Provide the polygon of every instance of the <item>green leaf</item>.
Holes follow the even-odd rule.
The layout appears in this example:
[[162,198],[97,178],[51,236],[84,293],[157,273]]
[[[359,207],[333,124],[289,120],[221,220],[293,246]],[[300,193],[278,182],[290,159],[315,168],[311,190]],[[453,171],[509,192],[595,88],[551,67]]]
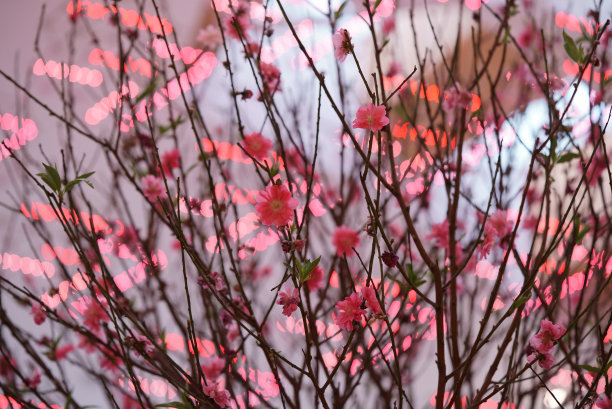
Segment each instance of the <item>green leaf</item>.
[[191,407],[186,404],[182,402],[176,401],[172,401],[174,402],[169,402],[155,405],[155,407],[170,408],[184,409],[188,409]]
[[581,245],[583,240],[586,235],[590,230],[591,229],[590,226],[584,226],[576,235],[575,240],[577,244]]
[[559,157],[557,163],[563,163],[568,162],[576,158],[580,157],[581,156],[577,153],[573,152],[568,152]]
[[78,176],[76,177],[79,179],[86,179],[93,175],[94,173],[95,175],[95,171],[91,171],[93,172],[89,172],[85,174]]
[[578,367],[579,367],[586,370],[590,372],[597,373],[600,371],[600,368],[599,368],[592,366],[584,364],[582,365],[578,365]]
[[[412,265],[412,264],[408,263],[410,264],[406,264],[406,269],[408,273],[408,277],[411,283],[412,282],[416,288],[417,287],[418,287],[426,282],[426,280],[422,279],[418,274],[414,272]],[[412,290],[412,287],[410,283],[408,283],[408,288]]]
[[583,51],[582,47],[578,48],[574,40],[563,30],[564,48],[569,57],[574,61],[580,64],[584,58],[583,57]]
[[388,279],[398,284],[403,291],[404,289],[404,292],[407,292],[412,288],[408,285],[407,285],[402,281],[394,277],[390,276],[388,276]]
[[141,101],[145,98],[150,95],[155,91],[156,87],[156,76],[151,83],[142,91],[142,93],[137,96],[134,101],[134,105],[138,104]]
[[176,120],[172,121],[169,125],[165,126],[160,126],[159,129],[160,134],[162,135],[168,131],[175,128],[179,125],[185,122],[185,119],[180,116],[179,114],[179,116]]
[[274,162],[270,169],[269,168],[268,172],[270,179],[273,179],[279,172],[279,166],[277,162]]
[[310,279],[312,274],[312,271],[316,268],[320,261],[321,257],[320,255],[318,258],[313,261],[307,260],[305,262],[298,265],[299,274],[299,278],[300,282],[304,282]]
[[383,1],[381,0],[376,0],[374,7],[372,11],[372,13],[376,13],[375,12],[377,8],[380,4]]
[[92,183],[86,179],[95,173],[96,172],[89,172],[87,173],[79,176],[75,179],[67,183],[64,189],[65,193],[69,192],[74,186],[81,182],[83,182],[89,185],[92,189],[94,188]]
[[58,192],[61,188],[61,179],[59,173],[56,168],[43,163],[46,172],[37,174],[54,192]]
[[347,0],[345,0],[335,12],[334,15],[334,20],[337,20],[340,16],[343,10],[347,3]]
[[389,43],[389,39],[386,39],[381,46],[379,50],[380,51],[382,51],[387,44]]
[[530,300],[531,296],[526,294],[524,295],[523,295],[514,300],[510,309],[510,312],[512,312],[523,305]]
[[510,39],[510,30],[508,26],[505,31],[504,36],[502,39],[502,43],[504,44],[508,44],[511,42]]

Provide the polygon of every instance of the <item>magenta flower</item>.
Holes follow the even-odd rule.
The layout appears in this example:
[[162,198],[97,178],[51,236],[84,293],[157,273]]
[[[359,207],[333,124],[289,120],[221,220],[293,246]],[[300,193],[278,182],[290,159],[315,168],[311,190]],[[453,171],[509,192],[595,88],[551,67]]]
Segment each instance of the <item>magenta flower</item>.
[[563,326],[559,324],[555,324],[550,321],[544,318],[541,322],[541,331],[549,335],[552,339],[557,340],[561,338],[565,334],[566,330]]
[[277,300],[277,304],[283,306],[283,311],[281,312],[289,318],[293,312],[297,310],[298,304],[300,301],[299,290],[296,288],[291,289],[291,287],[287,285],[284,292],[279,292],[279,299]]
[[272,142],[264,137],[261,133],[256,132],[250,134],[244,135],[244,142],[243,146],[246,151],[257,160],[261,161],[267,157],[269,151],[272,146]]
[[293,220],[293,211],[299,204],[298,200],[292,197],[288,189],[283,185],[269,185],[265,191],[260,191],[255,208],[255,212],[260,219],[262,224],[267,225],[273,225],[278,227],[290,224]]
[[216,381],[203,386],[203,390],[204,394],[213,399],[217,405],[219,405],[222,409],[229,405],[230,395],[228,391],[224,389],[222,389],[220,384]]
[[539,366],[543,369],[548,370],[553,366],[554,362],[554,357],[551,352],[541,353],[536,352],[538,351],[532,351],[527,357],[528,362],[530,363],[537,360]]
[[499,245],[503,248],[507,247],[504,241],[511,233],[514,227],[514,222],[508,218],[508,212],[503,210],[498,210],[489,217],[486,222],[484,230],[484,237],[481,243],[477,249],[478,254],[481,259],[487,256],[493,247],[495,242],[499,242]]
[[468,92],[463,90],[461,86],[457,83],[448,90],[444,92],[444,99],[442,103],[442,109],[445,111],[453,111],[455,108],[466,109],[469,107],[472,101],[472,94]]
[[336,249],[336,255],[341,256],[345,253],[347,257],[354,254],[353,247],[359,246],[360,241],[358,235],[358,233],[347,226],[339,226],[335,231],[333,235],[332,242]]
[[353,128],[367,129],[373,131],[378,131],[380,130],[389,123],[389,119],[386,115],[386,108],[383,106],[376,106],[372,103],[359,108],[356,114],[356,118],[353,122]]
[[349,55],[353,46],[351,42],[351,38],[349,33],[346,29],[340,28],[332,37],[332,41],[334,48],[334,55],[341,63],[345,60],[347,55]]
[[146,175],[141,179],[142,189],[144,194],[150,202],[156,202],[158,198],[160,199],[164,199],[167,197],[165,188],[162,179],[153,175]]
[[323,269],[319,266],[316,266],[312,272],[310,277],[311,278],[306,281],[306,285],[307,285],[310,291],[316,291],[321,288],[323,283],[324,273]]
[[565,334],[566,330],[562,325],[552,323],[551,321],[545,319],[541,321],[541,331],[530,339],[530,344],[526,350],[528,362],[532,362],[537,359],[539,366],[544,369],[550,369],[554,362],[554,356],[551,354],[554,347],[555,341],[561,338]]
[[161,159],[161,163],[164,174],[168,176],[172,174],[172,170],[180,167],[180,154],[177,148],[163,153]]
[[226,365],[225,360],[216,356],[212,356],[214,357],[206,358],[201,366],[203,374],[205,375],[207,379],[215,379],[219,377]]
[[382,313],[381,307],[376,297],[376,290],[371,287],[362,287],[361,292],[362,296],[366,301],[366,307],[370,308],[373,314],[377,314]]
[[366,314],[365,310],[361,308],[362,299],[360,295],[356,293],[354,293],[347,297],[346,297],[344,301],[339,301],[336,305],[336,309],[338,310],[338,314],[334,317],[334,321],[339,327],[348,331],[352,330],[354,321],[360,322],[362,317]]
[[90,329],[93,333],[99,333],[101,329],[101,323],[111,321],[105,310],[100,304],[97,300],[89,300],[85,309],[83,313],[84,318],[83,321],[83,325]]
[[40,303],[33,303],[32,306],[30,314],[33,316],[34,323],[37,325],[41,325],[46,319],[46,315]]
[[603,409],[612,409],[612,399],[603,394],[596,400],[595,404],[598,408]]

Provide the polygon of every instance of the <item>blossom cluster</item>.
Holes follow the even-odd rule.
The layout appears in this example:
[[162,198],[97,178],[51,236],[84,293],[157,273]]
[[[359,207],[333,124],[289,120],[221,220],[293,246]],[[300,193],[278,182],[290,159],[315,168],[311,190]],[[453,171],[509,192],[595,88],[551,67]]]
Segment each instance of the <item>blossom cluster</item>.
[[566,330],[561,324],[555,324],[548,320],[545,319],[541,321],[541,329],[539,333],[531,337],[529,346],[526,348],[528,362],[537,361],[539,366],[544,369],[550,369],[554,363],[553,349],[556,342],[558,340],[565,334]]

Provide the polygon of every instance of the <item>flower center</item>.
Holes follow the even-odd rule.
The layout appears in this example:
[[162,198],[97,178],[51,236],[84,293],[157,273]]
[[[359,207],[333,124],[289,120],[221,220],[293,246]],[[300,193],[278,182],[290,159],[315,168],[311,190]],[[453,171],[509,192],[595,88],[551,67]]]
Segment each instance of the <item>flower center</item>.
[[276,212],[280,211],[283,207],[283,202],[279,200],[272,200],[270,203],[270,208],[271,206],[272,211]]

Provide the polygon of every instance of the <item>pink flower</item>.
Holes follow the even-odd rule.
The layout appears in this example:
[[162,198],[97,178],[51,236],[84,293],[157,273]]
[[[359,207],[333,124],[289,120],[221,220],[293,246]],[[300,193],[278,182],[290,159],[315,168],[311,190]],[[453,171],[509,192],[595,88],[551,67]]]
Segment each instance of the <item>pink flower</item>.
[[612,399],[602,394],[603,395],[599,396],[595,403],[596,406],[601,409],[612,409]]
[[291,287],[287,285],[285,288],[285,292],[279,292],[279,298],[276,303],[283,306],[283,312],[281,312],[289,318],[293,312],[297,310],[300,300],[299,291],[296,287],[291,290]]
[[440,248],[449,249],[449,222],[447,218],[443,222],[431,225],[431,233],[426,236],[426,239],[429,240],[433,239]]
[[334,54],[337,59],[341,62],[345,60],[347,55],[349,55],[353,46],[351,42],[351,38],[349,33],[346,29],[340,28],[336,32],[332,37],[332,41],[334,48]]
[[306,281],[306,283],[310,291],[316,291],[322,287],[323,280],[324,276],[324,272],[322,268],[320,266],[316,266],[314,270],[312,271],[310,279]]
[[201,366],[203,373],[207,379],[215,379],[219,377],[226,365],[225,360],[216,356],[214,356],[204,360],[204,362]]
[[24,383],[27,388],[34,389],[40,384],[41,380],[41,374],[39,370],[38,369],[34,369],[31,377],[27,378],[24,379]]
[[498,210],[490,216],[487,221],[487,225],[485,227],[485,232],[499,238],[503,238],[511,234],[514,227],[513,221],[508,219],[508,211]]
[[158,198],[160,199],[164,199],[167,197],[165,188],[162,179],[157,177],[154,175],[145,175],[141,180],[142,188],[144,194],[150,202],[156,202]]
[[267,225],[273,225],[278,227],[290,224],[293,220],[293,211],[299,204],[298,200],[292,197],[286,186],[282,185],[269,185],[265,191],[260,191],[255,208],[255,212],[260,219],[262,224]]
[[517,42],[521,47],[525,48],[531,45],[534,39],[534,31],[532,26],[528,26],[520,33],[518,37]]
[[484,237],[481,244],[477,249],[480,258],[486,257],[492,249],[495,242],[499,242],[500,247],[506,248],[507,246],[504,240],[508,238],[514,229],[514,222],[508,218],[508,212],[503,210],[498,210],[489,217],[486,222],[484,230]]
[[385,19],[382,26],[382,31],[384,35],[388,35],[395,30],[396,26],[395,17],[391,15],[391,16]]
[[196,40],[203,45],[206,49],[211,50],[216,50],[218,46],[222,43],[222,37],[219,28],[215,24],[211,24],[202,29],[200,29],[198,34]]
[[248,3],[240,0],[237,5],[234,6],[234,15],[230,15],[225,21],[225,31],[227,35],[240,41],[241,36],[248,40],[248,35],[247,31],[253,26],[249,15],[249,9],[250,7]]
[[46,315],[40,303],[32,303],[32,308],[30,313],[33,317],[34,323],[37,325],[41,325],[46,319]]
[[341,328],[350,331],[353,329],[353,321],[361,321],[362,316],[366,314],[365,310],[361,308],[362,299],[360,295],[356,293],[354,293],[347,297],[346,297],[344,301],[340,301],[336,304],[336,308],[339,312],[334,318],[334,322]]
[[[214,288],[219,292],[223,292],[227,291],[227,287],[223,278],[218,272],[212,272],[209,274],[209,278],[214,284]],[[204,290],[208,290],[210,288],[205,278],[201,276],[197,278],[197,282]]]
[[272,146],[272,142],[264,137],[261,133],[255,132],[244,136],[244,142],[243,146],[246,151],[257,160],[261,161],[267,157],[269,151]]
[[85,352],[89,354],[96,351],[97,350],[97,346],[94,339],[86,336],[80,333],[77,333],[78,338],[79,336],[80,341],[78,345],[79,348],[84,350]]
[[336,255],[341,256],[345,253],[347,257],[354,254],[353,247],[359,246],[360,241],[358,235],[358,233],[347,226],[339,226],[335,231],[333,235],[332,243],[336,248]]
[[452,111],[456,108],[467,109],[470,105],[472,101],[472,94],[467,91],[464,91],[460,85],[457,82],[454,86],[444,92],[444,100],[442,103],[442,109],[447,112]]
[[541,353],[536,352],[538,351],[534,351],[527,356],[528,362],[532,362],[537,359],[538,365],[543,369],[548,370],[553,366],[554,362],[554,357],[551,352]]
[[362,287],[361,292],[362,296],[366,301],[366,307],[370,308],[373,314],[377,314],[382,313],[381,307],[376,297],[376,290],[371,287]]
[[89,328],[92,332],[97,333],[99,332],[101,323],[111,321],[104,309],[97,300],[90,300],[87,304],[86,308],[83,313],[84,316],[83,325]]
[[272,64],[261,62],[260,67],[264,90],[269,93],[273,93],[276,91],[281,91],[280,82],[280,76],[281,74],[278,68]]
[[541,321],[541,331],[530,339],[530,344],[526,350],[528,362],[533,362],[536,358],[540,367],[544,369],[550,369],[554,362],[554,356],[551,354],[554,347],[554,342],[559,339],[565,334],[566,330],[562,325],[555,324],[548,320],[545,319]]
[[54,350],[53,359],[58,360],[58,361],[64,359],[68,354],[74,350],[74,346],[72,344],[68,344],[61,347],[58,347]]
[[372,103],[359,108],[356,114],[356,118],[353,122],[353,128],[367,129],[373,131],[378,131],[380,130],[389,123],[389,119],[386,115],[386,108],[383,106],[376,106]]
[[172,170],[180,167],[180,154],[177,148],[163,153],[161,159],[161,163],[164,174],[168,176],[172,174]]
[[548,334],[552,339],[557,340],[561,338],[565,334],[566,330],[563,326],[559,324],[555,324],[550,321],[544,318],[541,322],[541,331]]
[[228,391],[224,389],[222,389],[219,383],[215,381],[215,382],[203,386],[203,391],[206,395],[214,400],[216,404],[223,408],[227,406],[230,399],[230,395]]
[[101,367],[108,370],[112,372],[116,372],[120,370],[119,365],[123,363],[121,358],[115,354],[112,350],[105,348],[100,349],[101,354],[99,358],[99,362]]

